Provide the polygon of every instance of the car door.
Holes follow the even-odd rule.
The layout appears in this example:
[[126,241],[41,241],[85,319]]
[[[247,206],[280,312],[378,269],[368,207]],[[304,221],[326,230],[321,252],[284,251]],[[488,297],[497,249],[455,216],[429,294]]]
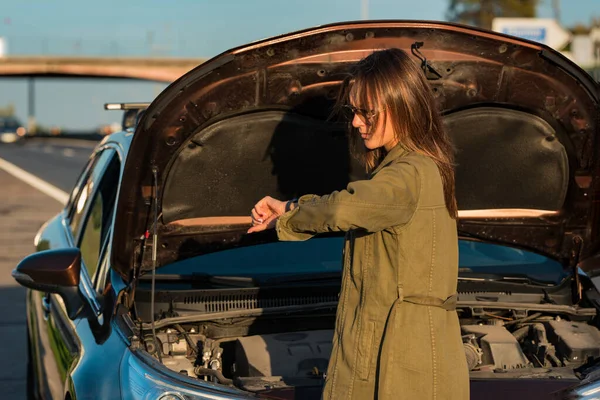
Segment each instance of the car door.
[[[71,372],[68,390],[72,398],[99,399],[121,399],[121,387],[114,382],[119,382],[122,358],[127,352],[127,344],[113,327],[112,320],[116,295],[112,287],[110,265],[110,231],[104,243],[94,281],[95,297],[101,301],[101,314],[94,316],[90,316],[77,323],[76,330],[81,343],[81,356],[77,364]],[[100,365],[102,372],[98,373]]]
[[[119,174],[119,161],[114,149],[107,147],[95,153],[78,182],[63,212],[46,226],[37,241],[46,243],[42,248],[80,247],[82,255],[82,264],[80,282],[80,288],[93,311],[97,311],[99,307],[93,288],[92,279],[97,268],[103,243],[107,238],[108,226],[108,216],[112,214],[117,186],[105,176],[108,171],[115,171]],[[61,298],[55,294],[36,292],[30,292],[31,310],[35,310],[30,317],[33,334],[32,358],[36,358],[35,365],[39,391],[42,399],[63,399],[69,373],[81,354],[81,343],[76,331],[77,320],[73,321],[68,318],[65,306]]]
[[[81,252],[82,262],[80,287],[91,311],[76,322],[76,331],[80,344],[80,356],[76,365],[70,372],[68,389],[72,398],[119,398],[119,386],[114,384],[119,378],[119,363],[127,347],[118,335],[112,334],[110,321],[114,296],[107,295],[105,288],[109,265],[111,230],[115,204],[119,186],[121,169],[120,157],[113,157],[105,170],[81,223],[77,244]],[[103,373],[97,373],[100,365]]]

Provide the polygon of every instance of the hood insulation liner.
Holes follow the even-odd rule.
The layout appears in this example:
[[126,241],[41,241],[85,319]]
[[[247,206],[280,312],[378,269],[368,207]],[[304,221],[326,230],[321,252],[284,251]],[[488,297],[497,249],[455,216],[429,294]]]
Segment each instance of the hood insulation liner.
[[[346,187],[349,181],[366,178],[362,168],[353,160],[348,151],[348,141],[343,127],[290,112],[276,111],[265,111],[231,118],[212,125],[194,135],[189,145],[183,148],[172,165],[166,182],[162,207],[164,223],[190,218],[224,216],[247,216],[255,202],[267,194],[280,199],[289,199],[305,194],[323,194]],[[465,210],[511,208],[558,210],[562,207],[567,191],[569,176],[568,158],[564,147],[556,137],[556,131],[541,118],[525,112],[496,107],[479,107],[453,113],[445,117],[446,125],[456,147],[458,208]]]

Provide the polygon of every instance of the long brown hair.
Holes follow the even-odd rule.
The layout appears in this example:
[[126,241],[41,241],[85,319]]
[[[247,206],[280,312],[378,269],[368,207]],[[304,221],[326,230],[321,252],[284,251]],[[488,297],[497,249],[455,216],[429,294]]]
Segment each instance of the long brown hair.
[[[449,137],[446,132],[430,86],[423,72],[405,51],[395,48],[390,49],[375,51],[355,64],[349,78],[345,81],[336,106],[338,112],[352,98],[354,106],[365,109],[380,108],[388,115],[399,144],[409,151],[413,151],[431,158],[438,167],[442,180],[446,207],[452,218],[457,218],[457,206],[455,196],[454,150]],[[349,122],[351,151],[364,164],[368,171],[375,169],[385,156],[384,148],[367,150],[361,137]],[[369,122],[370,127],[378,127],[378,118],[383,112],[378,112]]]

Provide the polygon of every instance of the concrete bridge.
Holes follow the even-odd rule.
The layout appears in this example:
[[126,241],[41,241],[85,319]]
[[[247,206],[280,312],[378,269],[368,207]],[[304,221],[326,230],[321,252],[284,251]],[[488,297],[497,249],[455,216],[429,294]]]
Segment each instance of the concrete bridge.
[[36,132],[35,109],[35,90],[34,80],[38,77],[88,78],[116,78],[135,79],[171,83],[187,72],[204,62],[206,58],[165,58],[103,57],[73,57],[51,56],[7,56],[0,58],[0,77],[13,77],[28,78],[28,132]]
[[205,58],[170,58],[98,57],[72,57],[50,56],[9,56],[0,58],[0,77],[72,77],[125,78],[146,80],[162,82],[172,82],[187,72],[205,61]]

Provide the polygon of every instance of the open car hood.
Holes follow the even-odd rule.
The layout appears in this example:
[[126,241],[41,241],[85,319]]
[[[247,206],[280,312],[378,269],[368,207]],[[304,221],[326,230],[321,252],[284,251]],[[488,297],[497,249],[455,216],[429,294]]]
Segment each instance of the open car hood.
[[[376,49],[397,47],[411,53],[411,45],[422,41],[422,47],[414,55],[415,63],[427,58],[425,69],[457,149],[457,197],[460,210],[459,232],[462,236],[534,250],[571,266],[595,254],[599,249],[600,190],[597,136],[599,89],[591,77],[556,51],[539,44],[496,33],[448,23],[408,21],[361,21],[319,27],[257,42],[227,51],[187,73],[162,92],[146,111],[135,132],[127,159],[118,204],[112,254],[113,267],[126,278],[136,266],[142,271],[200,254],[229,248],[277,240],[274,232],[245,235],[250,223],[249,213],[255,202],[267,194],[284,200],[308,193],[322,194],[345,187],[349,181],[365,177],[363,170],[349,157],[344,125],[328,119],[340,85],[352,64]],[[157,232],[156,262],[152,263],[152,232]],[[153,224],[155,193],[158,216],[156,228]]]

